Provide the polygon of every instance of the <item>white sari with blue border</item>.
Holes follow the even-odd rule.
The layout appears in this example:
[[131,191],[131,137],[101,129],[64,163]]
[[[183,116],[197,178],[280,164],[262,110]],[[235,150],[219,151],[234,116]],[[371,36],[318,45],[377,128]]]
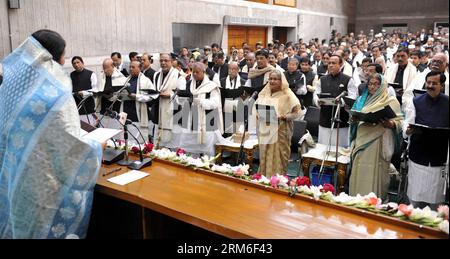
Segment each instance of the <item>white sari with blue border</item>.
[[34,38],[30,37],[4,60],[4,81],[0,88],[0,238],[35,238],[39,239],[68,238],[82,238],[86,236],[92,202],[93,192],[101,162],[102,152],[101,144],[80,138],[80,120],[72,94],[72,85],[69,77],[60,65],[52,60],[52,56]]

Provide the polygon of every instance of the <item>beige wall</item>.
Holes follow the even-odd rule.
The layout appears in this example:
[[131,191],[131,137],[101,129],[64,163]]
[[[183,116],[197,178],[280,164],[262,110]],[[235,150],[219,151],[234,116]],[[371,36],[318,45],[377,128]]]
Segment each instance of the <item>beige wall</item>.
[[407,23],[410,31],[417,31],[423,28],[432,29],[434,22],[449,21],[449,4],[448,0],[399,0],[395,1],[387,0],[379,0],[374,5],[372,0],[357,0],[356,27],[356,31],[363,30],[367,32],[371,29],[378,31],[382,30],[382,25],[386,23]]
[[[266,18],[278,21],[278,26],[293,28],[296,33],[288,33],[289,40],[297,40],[299,36],[306,39],[315,37],[328,38],[332,29],[337,29],[341,32],[346,32],[347,22],[352,14],[351,8],[356,0],[297,0],[298,8],[292,8],[262,4],[238,0],[105,0],[21,0],[21,8],[16,10],[8,10],[7,5],[7,0],[0,0],[0,60],[10,52],[10,43],[15,48],[34,31],[44,28],[55,30],[61,33],[68,43],[67,50],[67,57],[78,55],[84,57],[86,65],[98,68],[104,58],[110,55],[111,51],[118,51],[126,55],[129,51],[148,52],[154,53],[172,51],[172,23],[199,24],[219,25],[220,29],[205,32],[214,36],[210,43],[218,38],[217,33],[222,40],[222,47],[227,50],[227,31],[226,26],[222,26],[224,15],[258,18]],[[12,36],[10,42],[8,34],[8,14],[12,30]],[[329,17],[335,17],[335,28],[329,28]],[[268,37],[268,42],[272,41],[271,36],[273,32],[269,28]],[[199,31],[192,31],[191,35],[197,35]],[[206,41],[205,36],[201,36],[202,43]],[[300,19],[303,23],[299,24]]]
[[9,35],[8,16],[7,9],[7,0],[0,0],[0,60],[9,53],[11,52],[11,48],[10,44]]

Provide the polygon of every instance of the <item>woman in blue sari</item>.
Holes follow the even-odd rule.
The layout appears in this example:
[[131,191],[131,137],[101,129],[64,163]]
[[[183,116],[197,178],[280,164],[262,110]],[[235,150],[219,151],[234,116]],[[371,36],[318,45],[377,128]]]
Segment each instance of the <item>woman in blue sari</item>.
[[396,114],[396,118],[392,119],[384,119],[377,123],[369,123],[352,120],[350,136],[350,140],[352,151],[351,155],[352,163],[352,169],[349,182],[350,194],[356,196],[357,194],[366,195],[372,192],[376,193],[381,199],[386,200],[390,180],[388,172],[389,172],[391,158],[400,145],[403,117],[399,103],[395,97],[389,96],[386,83],[380,74],[375,74],[369,77],[368,86],[354,104],[352,110],[364,113],[368,113],[377,111],[389,105]]
[[35,238],[39,239],[54,238],[85,238],[88,225],[93,192],[101,162],[102,148],[100,144],[81,138],[80,127],[80,120],[72,93],[72,85],[68,74],[63,70],[65,47],[65,41],[58,33],[47,30],[40,30],[27,39],[11,54],[3,61],[4,81],[0,89],[0,238]]

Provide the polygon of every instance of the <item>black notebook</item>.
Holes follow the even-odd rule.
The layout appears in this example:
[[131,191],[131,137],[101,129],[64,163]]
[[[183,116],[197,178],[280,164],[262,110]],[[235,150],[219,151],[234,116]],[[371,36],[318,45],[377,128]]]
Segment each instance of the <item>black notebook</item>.
[[427,91],[425,90],[415,89],[413,90],[414,96],[415,97],[417,97],[427,93]]
[[343,97],[343,98],[346,105],[350,106],[348,107],[353,107],[353,106],[356,101],[355,99],[350,98],[346,96]]
[[244,87],[241,87],[237,89],[227,89],[221,88],[221,92],[222,98],[227,99],[234,99],[239,97],[243,95],[244,91]]
[[388,85],[393,87],[395,90],[399,89],[403,90],[403,85],[396,83],[388,83]]
[[258,93],[263,89],[264,85],[262,88],[248,87],[241,87],[243,90],[247,95],[252,95],[256,90]]
[[361,121],[371,123],[379,123],[381,119],[392,119],[398,116],[396,114],[389,105],[387,106],[386,106],[382,109],[378,111],[369,113],[364,113],[351,110],[351,114],[357,121]]

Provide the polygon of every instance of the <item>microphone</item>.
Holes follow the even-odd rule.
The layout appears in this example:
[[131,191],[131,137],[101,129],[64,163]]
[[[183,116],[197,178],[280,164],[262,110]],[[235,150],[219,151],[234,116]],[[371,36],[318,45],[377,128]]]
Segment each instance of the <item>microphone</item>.
[[115,112],[117,111],[113,111],[107,110],[105,114],[107,116],[116,120],[117,120],[123,125],[127,124],[131,124],[131,120],[127,120],[127,113],[122,112],[120,113]]
[[347,91],[343,91],[340,95],[336,97],[336,100],[338,100],[347,95],[348,94]]
[[[144,159],[142,147],[138,140],[134,135],[130,133],[128,135],[128,131],[127,124],[129,124],[137,128],[139,132],[145,143],[145,140],[143,136],[138,127],[133,124],[131,120],[126,119],[127,114],[126,113],[122,113],[118,114],[114,111],[110,111],[107,116],[109,116],[112,118],[117,120],[123,125],[126,136],[131,135],[133,138],[137,143],[139,147],[139,155],[140,159],[137,161],[132,162],[124,161],[123,165],[127,165],[129,169],[136,170],[140,170],[145,167],[151,166],[152,164],[152,160],[153,159],[149,158]],[[124,116],[125,118],[125,123],[122,123]]]

